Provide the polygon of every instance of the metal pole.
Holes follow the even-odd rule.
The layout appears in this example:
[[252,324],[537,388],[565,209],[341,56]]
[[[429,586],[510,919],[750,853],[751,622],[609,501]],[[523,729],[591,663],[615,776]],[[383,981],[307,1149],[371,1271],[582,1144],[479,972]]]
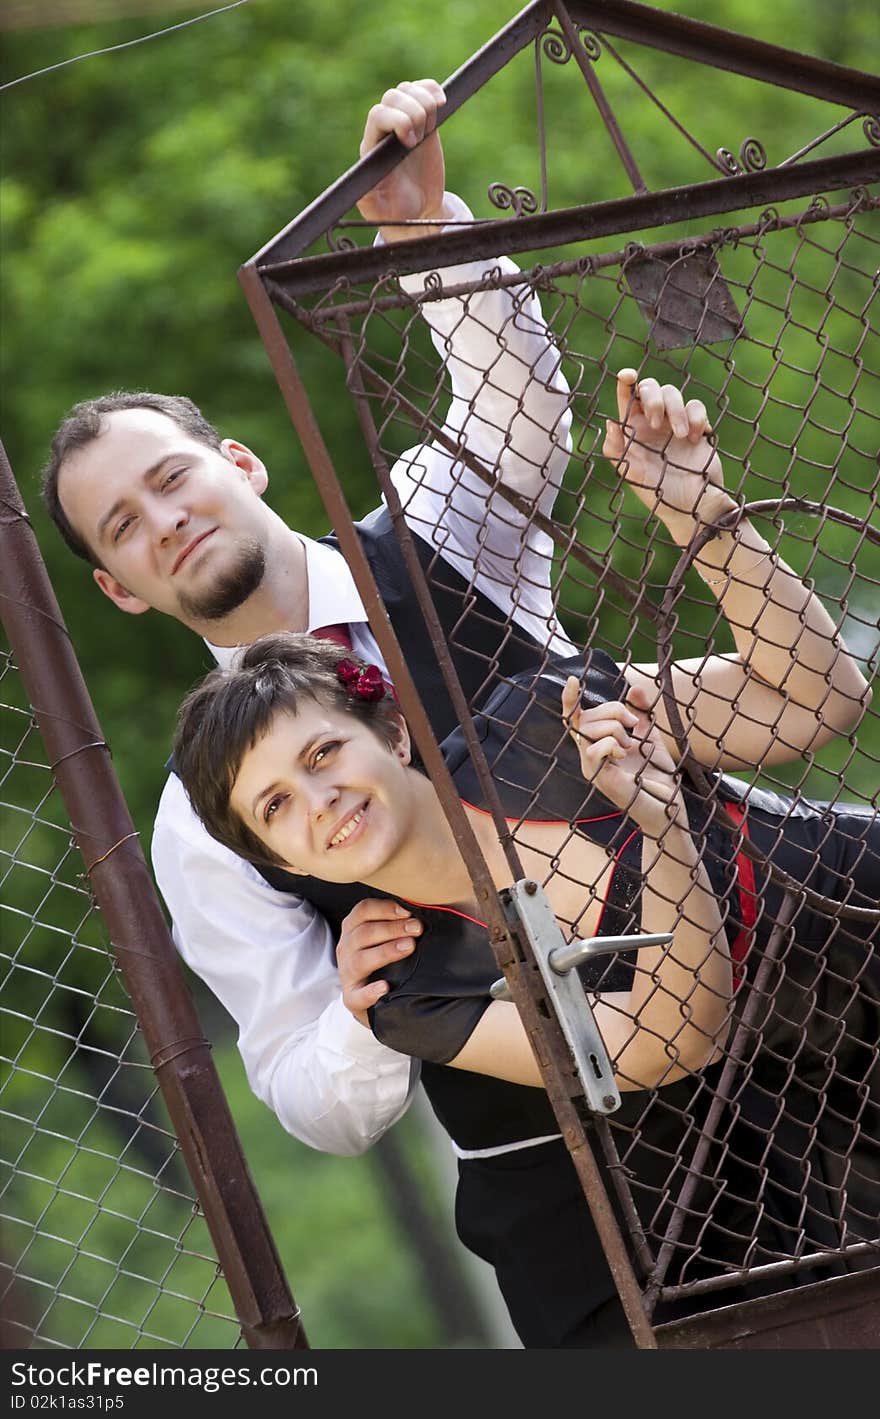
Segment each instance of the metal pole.
[[195,1008],[78,663],[8,459],[0,443],[0,612],[96,901],[105,922],[248,1345],[254,1348],[308,1349],[308,1344],[254,1185]]

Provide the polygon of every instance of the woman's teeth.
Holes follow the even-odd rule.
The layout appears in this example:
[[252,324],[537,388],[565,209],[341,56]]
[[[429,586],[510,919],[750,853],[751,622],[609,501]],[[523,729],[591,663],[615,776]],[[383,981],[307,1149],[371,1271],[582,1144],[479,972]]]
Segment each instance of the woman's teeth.
[[364,811],[362,808],[351,818],[347,822],[343,827],[330,841],[330,847],[336,846],[348,838],[358,825],[363,816]]

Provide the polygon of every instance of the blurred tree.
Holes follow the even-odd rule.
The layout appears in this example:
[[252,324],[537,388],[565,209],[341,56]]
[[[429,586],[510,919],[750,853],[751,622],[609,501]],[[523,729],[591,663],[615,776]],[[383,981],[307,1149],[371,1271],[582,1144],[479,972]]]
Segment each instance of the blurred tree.
[[[1,134],[3,334],[0,356],[3,438],[32,515],[135,821],[147,840],[178,701],[209,663],[206,650],[182,628],[151,613],[133,626],[96,592],[86,567],[71,560],[39,509],[35,482],[54,427],[73,402],[114,387],[189,393],[221,429],[260,450],[273,475],[272,503],[294,525],[316,535],[327,522],[237,282],[235,269],[354,161],[366,106],[401,77],[451,74],[521,8],[510,0],[448,0],[440,12],[394,0],[335,0],[256,0],[196,25],[134,47],[75,63],[6,90]],[[842,114],[832,107],[633,47],[626,51],[651,86],[711,152],[757,134],[779,162]],[[493,180],[538,187],[533,66],[526,53],[453,118],[446,132],[450,181],[481,215],[492,213],[485,192]],[[353,1234],[366,1212],[381,1210],[382,1187],[358,1188],[359,1164],[316,1158],[266,1126],[269,1117],[239,1083],[235,1106],[285,1258],[302,1258],[329,1175]],[[778,0],[770,9],[758,0],[667,1],[657,8],[672,9],[864,69],[876,64],[876,13],[870,0]],[[40,7],[0,7],[4,82],[193,16],[194,3],[106,3],[101,25],[64,27],[64,18],[85,16],[87,6],[48,2]],[[624,195],[628,190],[621,168],[572,66],[545,74],[551,201],[560,206]],[[373,505],[376,487],[341,371],[316,341],[299,340],[296,358],[356,514]],[[626,132],[651,186],[673,185],[714,175],[650,106],[635,103],[621,74],[603,69],[603,82],[626,118]],[[333,1344],[360,1344],[363,1323],[375,1345],[380,1312],[335,1316],[325,1247],[306,1284],[292,1277],[299,1303],[324,1305]],[[804,374],[782,373],[774,419],[802,404],[815,357],[816,329],[787,332],[787,361]],[[406,1267],[394,1273],[402,1294],[382,1316],[413,1344],[425,1343],[433,1322],[408,1310]],[[776,355],[771,334],[739,357],[741,374],[760,391]],[[311,1178],[306,1220],[291,1215],[286,1172],[291,1157]],[[597,361],[608,342],[608,326],[599,317],[577,329],[577,352]],[[852,477],[856,490],[870,487],[876,405],[863,411],[863,460]],[[707,389],[722,389],[728,370],[710,352],[696,362]],[[794,434],[787,428],[759,471],[777,478]],[[730,437],[741,452],[749,449],[754,411],[742,409]],[[621,567],[636,574],[642,543],[621,552]],[[624,607],[613,624],[620,644],[631,631]],[[593,603],[577,590],[571,603],[585,616]],[[365,1278],[376,1260],[373,1252],[355,1260]],[[841,291],[853,275],[836,272]],[[651,574],[662,584],[663,559]]]

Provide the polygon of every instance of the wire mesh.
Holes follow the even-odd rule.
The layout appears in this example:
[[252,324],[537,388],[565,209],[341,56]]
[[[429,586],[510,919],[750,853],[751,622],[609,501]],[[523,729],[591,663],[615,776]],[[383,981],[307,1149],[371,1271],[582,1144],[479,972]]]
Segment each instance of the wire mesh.
[[1,1276],[5,1346],[45,1348],[230,1347],[238,1344],[240,1327],[166,1113],[127,993],[109,952],[106,932],[82,875],[82,865],[16,666],[6,649],[0,659],[0,773],[2,906],[0,910],[2,1077],[0,1092],[3,1162]]
[[[759,601],[784,562],[817,593],[831,618],[827,672],[821,686],[804,673],[815,652],[803,617],[769,648],[781,700],[760,757],[737,761],[734,781],[722,750],[750,714],[741,694],[713,707],[714,747],[700,736],[688,817],[734,955],[734,1002],[708,1063],[677,1070],[685,1027],[668,1041],[669,1081],[627,1094],[621,1112],[592,1127],[649,1313],[657,1323],[737,1300],[877,1265],[879,1255],[880,1097],[878,899],[880,715],[857,687],[836,700],[846,647],[869,684],[877,672],[879,567],[877,329],[871,314],[877,267],[877,201],[861,188],[844,199],[744,214],[735,224],[650,245],[639,232],[620,250],[585,256],[565,249],[511,274],[493,260],[492,225],[479,228],[480,272],[434,270],[401,291],[392,250],[379,280],[341,276],[308,301],[297,286],[296,261],[264,278],[272,299],[343,356],[382,490],[399,495],[410,530],[442,549],[427,576],[440,586],[450,562],[476,590],[541,580],[534,528],[546,535],[555,607],[574,645],[605,650],[621,670],[640,666],[676,706],[681,750],[699,727],[700,669],[711,654],[727,654],[761,618],[754,609],[743,625],[724,610],[730,593],[750,584]],[[617,370],[626,366],[673,385],[708,406],[730,493],[760,526],[767,549],[698,577],[691,564],[712,539],[676,546],[658,517],[663,492],[639,505],[601,455]],[[585,859],[577,830],[545,836],[556,784],[567,769],[564,727],[527,781],[515,778],[516,744],[527,738],[539,688],[526,694],[515,716],[480,718],[480,736],[514,848],[528,874],[545,887],[567,935],[594,932],[612,869],[630,873],[632,900],[652,870],[650,855],[633,856],[632,823],[624,812],[595,859]],[[517,392],[548,377],[516,366],[516,324],[536,291],[571,389],[572,453],[550,522],[508,495],[515,510],[530,512],[504,565],[494,560],[487,508],[516,459],[524,423],[534,423],[541,399]],[[426,502],[425,444],[446,450],[456,471],[445,508]],[[439,367],[426,324],[432,301],[459,301],[460,315]],[[673,900],[678,925],[699,917],[697,878]],[[595,1003],[624,984],[609,966],[584,982]],[[504,288],[512,297],[506,325],[493,324],[491,292]],[[481,548],[480,567],[454,554],[455,531]],[[559,414],[543,426],[546,459],[559,444]],[[637,899],[619,930],[639,930],[642,907]],[[643,982],[642,1029],[659,988]],[[687,683],[670,668],[672,659],[692,662]],[[466,324],[474,362],[460,354]],[[486,431],[487,393],[498,423]]]

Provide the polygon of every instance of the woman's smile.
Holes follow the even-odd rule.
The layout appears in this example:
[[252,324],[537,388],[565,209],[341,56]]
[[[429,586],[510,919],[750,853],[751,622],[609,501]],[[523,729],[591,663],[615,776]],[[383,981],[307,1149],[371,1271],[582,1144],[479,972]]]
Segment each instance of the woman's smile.
[[366,799],[353,813],[347,815],[340,826],[335,829],[327,844],[327,850],[333,850],[350,845],[355,840],[361,837],[366,828],[368,811],[370,806],[370,799]]

